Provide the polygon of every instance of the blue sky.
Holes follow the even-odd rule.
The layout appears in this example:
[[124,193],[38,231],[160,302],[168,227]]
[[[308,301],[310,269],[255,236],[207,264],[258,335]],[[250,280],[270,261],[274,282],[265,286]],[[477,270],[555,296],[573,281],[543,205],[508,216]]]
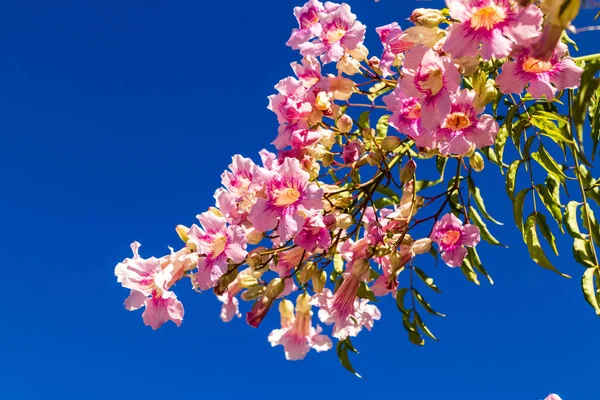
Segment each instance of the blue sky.
[[[144,256],[165,254],[168,245],[179,246],[174,225],[194,223],[194,216],[213,204],[211,196],[234,153],[254,156],[276,136],[277,118],[265,108],[276,81],[291,74],[289,63],[299,56],[284,45],[295,21],[291,11],[296,2],[102,1],[19,2],[6,0],[0,4],[0,132],[0,174],[5,188],[0,196],[0,221],[4,308],[0,342],[0,399],[108,399],[217,396],[225,398],[266,396],[287,398],[389,396],[427,400],[443,398],[468,400],[541,399],[552,390],[567,400],[593,399],[597,394],[597,360],[600,355],[600,321],[584,301],[578,287],[582,269],[572,260],[568,240],[558,240],[564,245],[556,264],[575,278],[567,281],[532,264],[512,222],[511,208],[498,172],[490,166],[478,180],[491,213],[508,224],[493,231],[509,248],[479,247],[483,260],[497,284],[477,287],[465,281],[460,271],[424,263],[445,293],[427,293],[428,300],[448,317],[427,320],[441,341],[418,348],[408,342],[392,298],[381,304],[383,319],[354,342],[361,353],[352,360],[365,379],[358,380],[341,368],[334,352],[309,354],[304,362],[286,362],[281,348],[271,348],[266,338],[278,318],[274,312],[257,331],[239,320],[224,325],[218,317],[220,305],[212,294],[196,294],[184,283],[175,288],[187,311],[181,329],[169,324],[155,332],[143,325],[140,314],[127,312],[121,307],[127,292],[114,281],[113,266],[129,254],[129,242],[140,240]],[[350,0],[353,10],[368,28],[367,43],[375,55],[380,51],[373,28],[394,21],[402,22],[416,6],[441,6],[441,2]],[[595,51],[597,34],[587,33],[578,38],[583,52]]]

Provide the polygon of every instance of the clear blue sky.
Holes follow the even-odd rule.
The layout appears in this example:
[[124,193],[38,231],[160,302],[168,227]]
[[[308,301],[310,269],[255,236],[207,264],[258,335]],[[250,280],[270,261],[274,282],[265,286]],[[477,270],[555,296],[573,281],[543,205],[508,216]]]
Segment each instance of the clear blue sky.
[[[511,220],[510,206],[496,169],[484,172],[495,180],[478,179],[491,212],[508,224],[493,231],[511,248],[480,247],[483,258],[497,285],[476,287],[466,281],[459,270],[421,264],[435,276],[444,294],[428,293],[428,299],[449,317],[427,320],[441,341],[418,348],[408,342],[393,300],[380,304],[384,315],[371,332],[354,340],[361,353],[352,360],[365,379],[356,379],[339,365],[335,352],[309,354],[304,362],[285,362],[282,348],[271,348],[266,337],[278,318],[274,312],[257,331],[238,320],[224,325],[218,317],[220,305],[213,295],[193,293],[185,283],[175,288],[186,309],[182,328],[169,324],[155,332],[143,325],[139,312],[129,313],[121,307],[127,292],[114,281],[113,266],[129,254],[129,243],[138,239],[144,256],[165,254],[168,245],[179,246],[174,225],[194,223],[194,216],[213,204],[212,195],[233,153],[254,156],[276,136],[277,118],[265,108],[276,81],[292,73],[289,63],[299,57],[284,45],[295,22],[290,1],[57,1],[53,2],[4,0],[0,5],[0,175],[3,187],[0,208],[3,315],[0,332],[0,399],[71,399],[190,398],[282,397],[287,399],[386,396],[397,399],[539,400],[553,390],[567,400],[597,399],[597,361],[600,355],[600,320],[584,302],[578,286],[582,269],[572,261],[568,240],[561,240],[563,256],[555,262],[575,279],[565,280],[532,264]],[[413,7],[442,5],[438,2],[350,0],[353,10],[368,27],[367,43],[374,55],[381,51],[373,28],[394,21],[403,22]],[[593,52],[598,35],[590,33],[579,36],[582,49]]]

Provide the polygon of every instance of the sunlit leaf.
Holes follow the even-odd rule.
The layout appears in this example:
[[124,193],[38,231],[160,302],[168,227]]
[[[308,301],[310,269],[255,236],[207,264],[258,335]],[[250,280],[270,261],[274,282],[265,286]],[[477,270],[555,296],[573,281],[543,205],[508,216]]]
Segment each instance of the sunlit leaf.
[[600,307],[596,294],[596,290],[595,288],[598,284],[600,280],[600,274],[597,268],[588,268],[583,274],[581,283],[584,296],[586,300],[595,310],[596,314],[600,316]]
[[418,277],[430,288],[436,292],[438,293],[442,293],[440,289],[435,285],[434,280],[427,275],[424,271],[419,268],[415,266],[413,266],[413,268]]
[[385,114],[379,118],[376,128],[377,136],[380,137],[386,137],[388,132],[389,125],[388,121],[390,116],[389,114]]
[[336,349],[337,354],[343,367],[353,374],[359,378],[363,377],[355,371],[349,359],[348,351],[358,354],[358,352],[351,343],[349,338],[342,341],[338,341]]
[[516,177],[518,169],[522,162],[522,160],[517,160],[511,163],[506,174],[506,191],[510,199],[514,201],[514,193],[515,189]]
[[551,214],[554,219],[557,223],[562,233],[564,233],[563,224],[563,215],[562,211],[558,202],[547,187],[542,184],[536,185],[536,190],[542,202]]
[[415,313],[415,321],[417,325],[421,330],[424,333],[433,340],[438,341],[438,340],[431,331],[425,324],[418,313]]
[[531,153],[531,157],[536,161],[549,173],[553,174],[564,186],[566,182],[566,176],[563,171],[551,155],[545,150],[543,146],[540,146],[538,152]]
[[413,289],[413,293],[415,297],[417,300],[425,310],[434,315],[440,316],[441,317],[445,317],[445,315],[434,310],[430,304],[426,301],[417,289]]
[[564,220],[567,231],[573,238],[584,239],[584,238],[580,231],[577,218],[577,209],[580,204],[575,201],[570,201],[566,207],[565,218]]
[[596,267],[596,263],[593,257],[592,248],[591,250],[590,242],[587,240],[575,238],[574,241],[572,251],[573,249],[573,255],[576,261],[587,268],[592,268]]
[[559,255],[558,250],[556,244],[556,240],[549,227],[547,223],[545,215],[538,212],[534,215],[536,215],[536,224],[543,236],[547,241],[556,255]]
[[495,284],[493,280],[487,271],[483,266],[480,259],[475,247],[468,247],[467,249],[468,253],[467,258],[471,266],[485,276],[486,276],[491,285]]
[[546,256],[540,244],[537,233],[536,226],[536,214],[534,211],[527,219],[524,226],[527,247],[532,260],[542,267],[552,271],[566,278],[570,278],[571,277],[558,271],[551,263]]
[[475,201],[475,203],[483,216],[485,218],[499,225],[503,225],[504,224],[494,219],[488,212],[485,205],[479,188],[475,184],[471,177],[468,177],[468,185],[469,191]]
[[523,211],[524,201],[526,196],[531,189],[532,188],[525,188],[520,191],[515,198],[513,204],[513,214],[515,223],[519,230],[523,234],[523,238],[525,242],[525,239],[523,217]]
[[480,235],[482,239],[489,243],[493,245],[505,246],[500,242],[491,234],[486,225],[481,218],[481,217],[474,207],[469,207],[469,217],[472,223],[477,226],[480,230]]

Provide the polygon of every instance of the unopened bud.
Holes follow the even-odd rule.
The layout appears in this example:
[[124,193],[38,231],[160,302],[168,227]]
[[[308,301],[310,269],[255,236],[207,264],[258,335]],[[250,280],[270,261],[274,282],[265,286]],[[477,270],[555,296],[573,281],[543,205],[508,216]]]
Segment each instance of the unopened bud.
[[437,27],[445,18],[440,10],[423,8],[419,8],[414,10],[409,19],[416,25],[420,26],[433,27]]
[[345,55],[337,62],[336,67],[339,73],[339,74],[344,73],[351,76],[356,74],[360,72],[360,62],[348,55]]
[[321,160],[322,165],[325,167],[327,167],[331,165],[334,161],[334,155],[330,153],[326,153]]
[[368,49],[362,44],[360,44],[356,49],[348,51],[348,52],[352,57],[360,62],[366,60],[368,56]]
[[320,293],[323,289],[325,286],[327,278],[327,273],[324,271],[320,271],[315,274],[312,279],[312,284],[313,288],[316,293]]
[[465,56],[460,58],[453,59],[455,65],[458,69],[461,75],[465,76],[469,76],[473,74],[478,70],[480,63],[478,56]]
[[250,276],[245,276],[239,279],[239,283],[241,287],[248,288],[252,287],[259,284],[255,276],[249,275]]
[[320,91],[317,95],[315,102],[315,108],[322,111],[326,111],[330,109],[331,105],[330,97],[328,93],[324,91]]
[[386,136],[381,143],[381,145],[382,149],[387,152],[391,152],[399,147],[401,143],[401,139],[399,137],[393,136]]
[[261,285],[257,285],[249,288],[245,291],[242,293],[241,298],[246,301],[250,301],[255,299],[261,295],[264,291],[265,287]]
[[294,306],[292,302],[285,299],[280,302],[279,306],[279,310],[281,319],[281,326],[284,327],[291,325],[294,319]]
[[256,252],[248,255],[246,262],[250,267],[255,268],[258,266],[262,264],[262,256]]
[[423,238],[415,241],[412,246],[412,251],[417,255],[427,253],[431,248],[432,244],[432,240],[428,238]]
[[273,299],[278,297],[282,294],[285,289],[285,284],[284,279],[279,278],[275,278],[270,282],[269,283],[266,289],[264,296],[268,298],[273,298]]
[[258,231],[255,229],[248,229],[246,233],[246,239],[249,244],[253,244],[255,245],[260,243],[263,239],[263,233]]
[[239,270],[235,269],[221,276],[218,281],[214,288],[214,293],[218,295],[222,295],[227,289],[230,284],[237,278],[238,274],[238,271]]
[[338,228],[344,229],[348,229],[352,226],[354,222],[352,216],[348,214],[340,214],[337,218],[337,224]]
[[477,172],[481,172],[484,169],[485,163],[483,158],[479,152],[474,152],[472,156],[469,159],[470,166]]
[[413,180],[416,169],[416,163],[414,160],[410,159],[404,166],[401,170],[400,173],[400,178],[401,182],[405,184]]
[[310,305],[311,296],[305,293],[301,293],[298,297],[296,301],[296,310],[298,314],[309,315],[310,315],[311,309],[311,303]]
[[381,162],[382,158],[377,152],[371,151],[368,155],[366,159],[368,164],[372,166],[378,166]]
[[376,132],[375,131],[373,128],[365,128],[363,129],[362,130],[362,134],[365,139],[370,140],[374,138]]
[[246,319],[248,324],[253,327],[258,327],[268,312],[274,301],[278,297],[282,294],[285,288],[285,283],[283,279],[279,278],[274,278],[268,285],[265,291],[252,307],[251,311],[246,314]]
[[219,217],[223,217],[223,215],[220,210],[215,207],[209,207],[209,211],[213,213],[215,215]]
[[495,99],[497,95],[497,91],[494,84],[494,80],[488,80],[479,91],[476,91],[476,95],[474,101],[474,105],[477,107],[484,107]]
[[317,271],[317,265],[313,262],[309,262],[305,263],[299,275],[298,280],[302,283],[306,283],[311,280]]
[[384,75],[383,74],[380,68],[380,60],[378,57],[374,56],[368,60],[368,62],[369,66],[377,73],[380,75]]
[[181,240],[185,243],[187,243],[189,239],[189,237],[187,234],[187,233],[189,230],[190,229],[183,225],[177,225],[176,228],[176,232]]
[[336,125],[337,129],[338,128],[341,133],[347,133],[351,131],[353,126],[353,122],[351,117],[346,114],[344,114],[337,120]]

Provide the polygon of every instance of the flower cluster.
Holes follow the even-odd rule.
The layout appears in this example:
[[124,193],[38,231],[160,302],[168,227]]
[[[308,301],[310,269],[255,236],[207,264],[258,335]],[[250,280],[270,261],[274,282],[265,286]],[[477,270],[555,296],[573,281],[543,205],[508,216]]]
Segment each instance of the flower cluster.
[[[473,185],[471,172],[482,169],[480,151],[494,144],[500,127],[489,106],[504,94],[528,92],[535,98],[552,99],[558,91],[578,86],[582,70],[570,59],[565,45],[559,43],[549,61],[538,60],[532,57],[532,43],[542,36],[542,11],[535,5],[521,6],[510,0],[447,0],[449,14],[433,9],[416,9],[409,19],[413,25],[404,30],[395,22],[375,29],[383,47],[380,58],[372,56],[364,45],[366,28],[351,11],[350,5],[312,0],[294,10],[298,25],[286,43],[303,57],[290,65],[294,74],[279,81],[267,107],[275,114],[280,127],[272,143],[277,153],[261,150],[259,163],[237,154],[221,177],[223,186],[215,191],[215,205],[197,216],[199,224],[175,229],[184,244],[164,257],[143,259],[138,254],[139,243],[132,244],[134,255],[116,266],[115,273],[122,286],[131,290],[124,306],[131,311],[145,306],[143,322],[156,329],[169,320],[180,326],[184,310],[171,288],[180,281],[188,278],[196,291],[213,291],[223,304],[220,316],[225,323],[242,316],[239,299],[254,302],[245,320],[256,328],[277,303],[282,325],[267,337],[272,346],[283,346],[287,360],[303,359],[311,348],[319,352],[332,348],[332,336],[345,346],[364,329],[371,330],[382,315],[374,300],[394,295],[412,342],[421,343],[421,333],[432,336],[415,307],[415,302],[431,309],[413,282],[419,278],[437,292],[432,280],[413,260],[428,252],[471,277],[479,259],[474,248],[479,242],[482,224],[470,201],[465,201],[464,184]],[[437,182],[416,179],[417,162],[434,157],[440,174],[454,158],[457,170],[444,191],[429,195],[421,194]],[[352,96],[366,96],[368,103],[350,103]],[[379,123],[371,125],[370,120],[379,113]],[[314,319],[331,328],[327,333]],[[412,296],[412,302],[404,303],[404,296]],[[387,133],[390,125],[398,134]]]

